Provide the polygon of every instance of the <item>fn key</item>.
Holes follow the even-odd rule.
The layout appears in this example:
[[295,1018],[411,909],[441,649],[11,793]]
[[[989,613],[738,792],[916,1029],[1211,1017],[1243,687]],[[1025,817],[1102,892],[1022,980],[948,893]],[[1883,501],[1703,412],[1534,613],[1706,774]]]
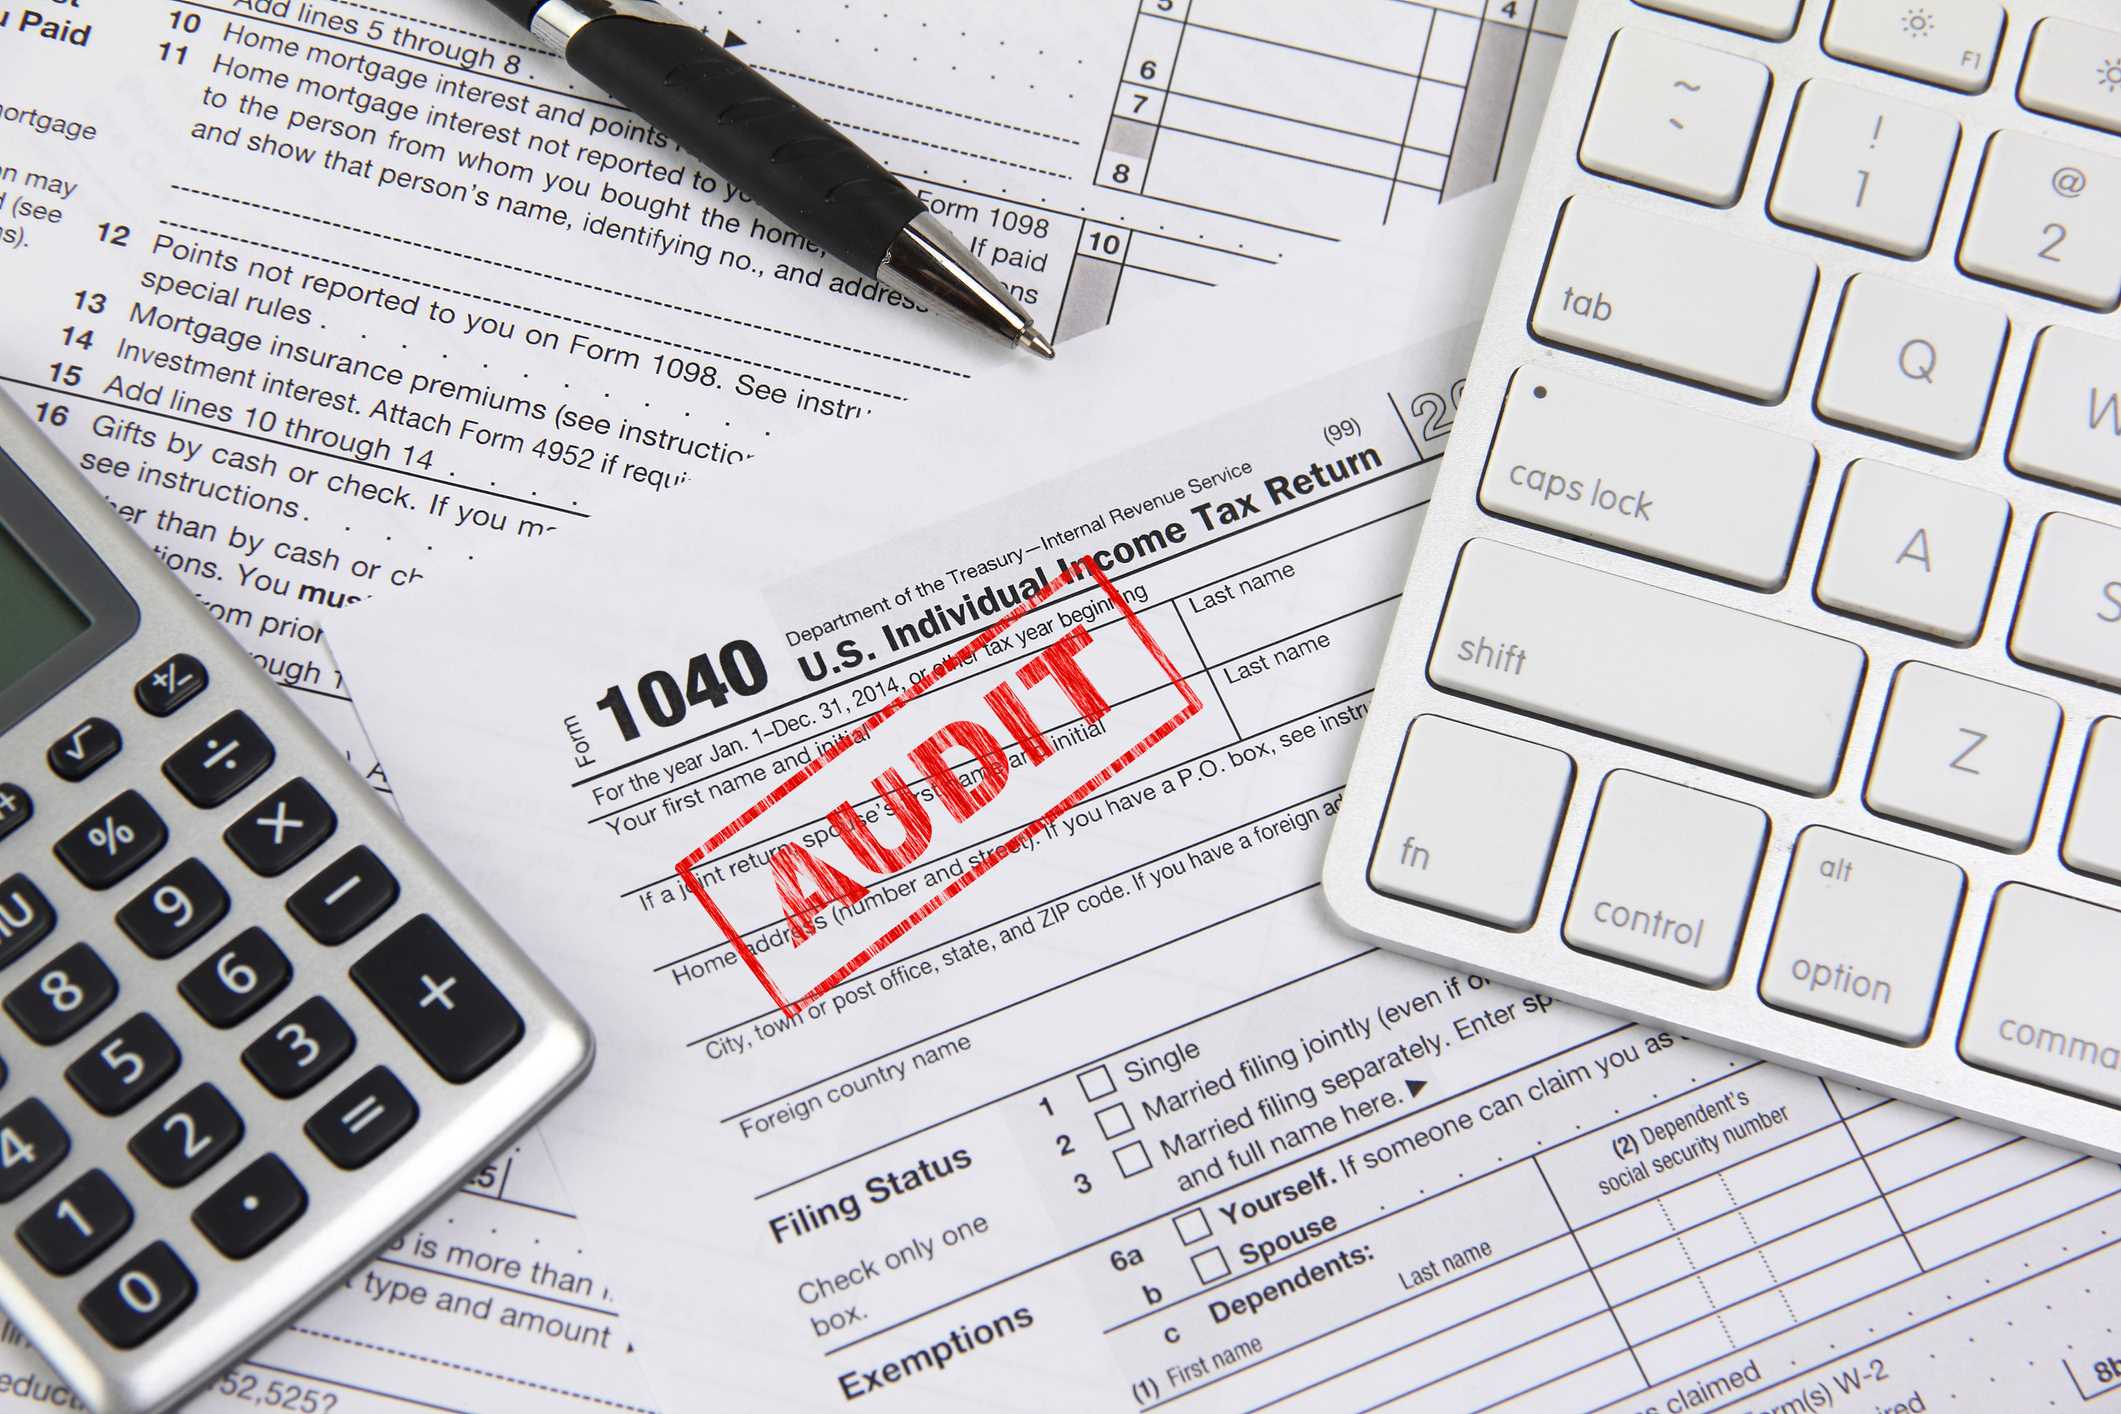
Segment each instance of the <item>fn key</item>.
[[350,972],[359,986],[441,1076],[452,1083],[465,1083],[483,1072],[517,1043],[525,1030],[519,1014],[432,917],[422,913],[403,925],[354,964]]

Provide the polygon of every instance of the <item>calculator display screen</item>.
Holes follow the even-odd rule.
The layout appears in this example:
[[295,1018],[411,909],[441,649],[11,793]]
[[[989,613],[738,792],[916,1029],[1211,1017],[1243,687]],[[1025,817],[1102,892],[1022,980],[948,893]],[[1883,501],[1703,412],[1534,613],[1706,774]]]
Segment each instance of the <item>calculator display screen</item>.
[[0,694],[16,684],[90,626],[89,618],[38,565],[4,527],[0,525]]

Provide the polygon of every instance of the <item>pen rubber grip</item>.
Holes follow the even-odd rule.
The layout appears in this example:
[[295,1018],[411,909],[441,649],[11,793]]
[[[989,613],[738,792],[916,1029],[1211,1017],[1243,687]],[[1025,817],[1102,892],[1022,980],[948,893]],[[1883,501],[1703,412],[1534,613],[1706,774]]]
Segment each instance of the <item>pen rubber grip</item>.
[[894,236],[926,208],[911,191],[837,130],[703,34],[686,27],[613,15],[585,25],[568,44],[565,58],[576,71],[612,94],[790,227],[864,274],[874,274]]

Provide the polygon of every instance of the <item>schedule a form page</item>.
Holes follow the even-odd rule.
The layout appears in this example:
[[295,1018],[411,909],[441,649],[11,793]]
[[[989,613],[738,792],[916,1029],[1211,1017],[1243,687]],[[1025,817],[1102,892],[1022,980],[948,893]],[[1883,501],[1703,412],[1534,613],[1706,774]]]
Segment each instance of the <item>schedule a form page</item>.
[[[570,535],[608,511],[656,513],[697,489],[748,484],[750,462],[782,442],[940,393],[1009,358],[823,257],[475,0],[49,0],[0,6],[0,383],[379,790],[389,786],[316,624],[326,610],[418,585],[439,566]],[[1360,234],[1409,253],[1413,225],[1440,200],[1508,175],[1536,125],[1567,11],[1550,0],[1338,0],[1299,8],[1253,0],[701,4],[674,6],[861,143],[911,184],[1061,338],[1134,317],[1163,294],[1231,281]],[[547,1411],[644,1407],[610,1275],[585,1247],[543,1142],[536,1136],[202,1402],[329,1411],[404,1409]],[[69,1396],[19,1341],[4,1356],[0,1402],[63,1403]]]

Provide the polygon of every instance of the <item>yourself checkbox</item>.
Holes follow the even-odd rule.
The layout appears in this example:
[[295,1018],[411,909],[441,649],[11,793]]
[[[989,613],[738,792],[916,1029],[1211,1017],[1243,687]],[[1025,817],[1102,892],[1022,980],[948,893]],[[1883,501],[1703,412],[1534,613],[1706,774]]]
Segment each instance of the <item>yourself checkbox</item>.
[[1173,1219],[1174,1227],[1182,1242],[1189,1245],[1209,1237],[1211,1230],[1210,1222],[1202,1209],[1197,1208],[1177,1215]]
[[1192,1263],[1198,1277],[1204,1283],[1212,1282],[1228,1275],[1230,1270],[1229,1264],[1222,1249],[1218,1245],[1193,1254]]
[[1130,1178],[1153,1168],[1152,1161],[1143,1143],[1135,1141],[1114,1150],[1113,1155],[1122,1176]]
[[1094,1112],[1105,1139],[1116,1139],[1133,1132],[1135,1127],[1125,1102],[1119,1102]]
[[1077,1074],[1078,1081],[1086,1100],[1095,1101],[1111,1095],[1117,1090],[1107,1066],[1100,1064]]

